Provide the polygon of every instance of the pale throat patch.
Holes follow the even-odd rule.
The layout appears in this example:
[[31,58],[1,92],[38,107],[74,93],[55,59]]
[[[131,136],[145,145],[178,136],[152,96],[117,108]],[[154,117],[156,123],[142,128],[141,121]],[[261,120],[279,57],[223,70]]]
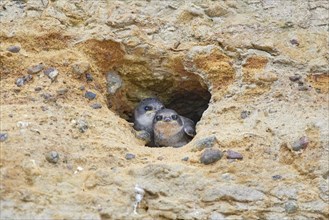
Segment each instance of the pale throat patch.
[[137,119],[138,123],[144,126],[148,126],[152,125],[155,113],[151,112],[150,113],[146,113],[142,115],[140,115]]
[[159,134],[163,137],[169,137],[175,135],[183,129],[183,126],[178,124],[177,122],[161,122],[161,121],[156,123],[154,129],[155,133]]

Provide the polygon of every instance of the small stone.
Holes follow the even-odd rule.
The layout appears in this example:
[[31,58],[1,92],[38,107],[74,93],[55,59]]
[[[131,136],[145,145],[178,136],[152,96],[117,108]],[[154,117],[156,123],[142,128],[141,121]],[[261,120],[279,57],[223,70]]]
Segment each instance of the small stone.
[[219,213],[215,212],[214,212],[210,215],[210,219],[208,220],[226,220],[225,216]]
[[25,83],[25,81],[23,77],[21,77],[17,79],[15,84],[19,87],[23,86]]
[[25,82],[28,82],[32,80],[33,78],[33,76],[29,74],[27,76],[26,74],[23,78]]
[[294,39],[292,39],[291,38],[290,43],[295,46],[299,46],[299,44],[298,40]]
[[135,155],[131,153],[127,153],[125,156],[125,159],[130,160],[135,158],[136,156]]
[[294,75],[289,77],[289,79],[293,82],[299,81],[302,77],[298,74],[296,74]]
[[273,181],[274,180],[278,180],[282,179],[282,176],[280,175],[276,175],[272,176]]
[[205,149],[200,158],[200,162],[206,165],[211,164],[219,160],[220,160],[223,155],[223,154],[220,150],[216,149],[208,148],[209,149]]
[[34,74],[38,73],[44,69],[44,65],[41,63],[37,65],[35,65],[33,66],[28,68],[27,71],[28,74]]
[[46,106],[41,106],[42,111],[47,111],[49,108]]
[[85,76],[86,76],[86,80],[89,82],[93,81],[93,78],[91,74],[90,73],[86,73]]
[[8,47],[7,50],[8,51],[14,53],[18,53],[19,52],[21,48],[18,46],[12,45]]
[[303,85],[299,85],[298,88],[299,91],[307,91],[311,88],[309,86]]
[[85,90],[85,86],[81,86],[78,88],[82,91]]
[[87,99],[92,100],[96,98],[96,94],[92,92],[88,91],[86,91],[85,95],[85,99],[86,97]]
[[107,86],[107,90],[109,94],[114,94],[118,91],[117,90],[121,88],[122,84],[122,80],[120,76],[119,76],[117,72],[113,71],[106,73]]
[[98,109],[102,108],[102,105],[99,103],[95,103],[90,105],[93,109]]
[[8,134],[6,133],[0,133],[0,142],[3,142],[7,140],[8,136]]
[[243,119],[247,118],[251,113],[252,112],[248,111],[245,110],[241,112],[240,117]]
[[90,64],[87,62],[77,62],[73,64],[72,63],[71,69],[72,67],[72,71],[75,76],[75,78],[81,78],[81,76],[87,72],[90,68]]
[[51,79],[51,81],[54,81],[57,77],[59,73],[58,70],[52,67],[49,68],[43,71],[46,76],[48,76],[49,79]]
[[77,128],[78,128],[81,133],[84,133],[89,127],[88,123],[83,119],[78,119],[75,124]]
[[298,207],[297,203],[294,201],[290,201],[292,200],[288,201],[287,201],[284,206],[285,211],[290,214],[293,213],[295,213],[297,211]]
[[188,161],[189,159],[189,157],[187,156],[183,158],[182,157],[182,161]]
[[36,87],[34,90],[37,92],[41,91],[43,89],[40,87]]
[[206,148],[210,148],[214,146],[214,145],[217,141],[216,137],[214,136],[209,136],[211,137],[207,137],[196,142],[194,148],[193,147],[192,151],[201,151]]
[[228,150],[227,153],[227,158],[230,159],[237,159],[242,160],[243,158],[242,154],[239,153],[231,150]]
[[157,159],[161,161],[165,158],[163,156],[161,156],[157,157]]
[[56,164],[57,163],[59,159],[59,155],[58,152],[54,151],[51,151],[46,154],[46,159],[48,162]]
[[66,94],[69,90],[67,88],[64,88],[60,89],[56,91],[58,95],[62,95]]
[[306,149],[309,143],[309,141],[307,137],[305,136],[301,137],[300,139],[296,141],[292,144],[292,148],[294,151],[298,151],[304,149]]

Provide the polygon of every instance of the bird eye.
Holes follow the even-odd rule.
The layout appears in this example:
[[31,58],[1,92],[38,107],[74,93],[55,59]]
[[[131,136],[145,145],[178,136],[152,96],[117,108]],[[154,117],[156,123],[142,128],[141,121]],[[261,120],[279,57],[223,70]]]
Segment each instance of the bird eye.
[[144,109],[146,111],[151,111],[153,109],[152,106],[145,106]]
[[159,115],[158,115],[154,118],[158,121],[161,121],[163,118],[163,116]]
[[177,120],[178,119],[178,115],[173,115],[171,117],[173,120]]

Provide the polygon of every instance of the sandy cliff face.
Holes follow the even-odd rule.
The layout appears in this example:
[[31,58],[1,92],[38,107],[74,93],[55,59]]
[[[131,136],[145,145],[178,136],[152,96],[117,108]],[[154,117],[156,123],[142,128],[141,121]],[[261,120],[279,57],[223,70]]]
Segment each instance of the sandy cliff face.
[[[0,2],[1,147],[0,163],[1,219],[245,219],[327,219],[329,215],[329,122],[328,114],[329,71],[328,39],[329,2],[322,0],[296,1],[289,0],[189,1],[125,1],[5,0]],[[189,144],[181,148],[150,148],[141,140],[136,137],[131,125],[132,110],[139,100],[151,96],[157,96],[168,106],[197,121],[197,135]],[[221,151],[222,159],[207,165],[204,161],[205,148]],[[238,153],[243,156],[243,160],[231,159]],[[135,211],[136,196],[140,201]]]

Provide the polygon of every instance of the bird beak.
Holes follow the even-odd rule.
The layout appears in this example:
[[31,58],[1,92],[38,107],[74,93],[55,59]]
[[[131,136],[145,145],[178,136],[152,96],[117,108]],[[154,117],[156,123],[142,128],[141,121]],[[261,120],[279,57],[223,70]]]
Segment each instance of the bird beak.
[[164,117],[163,121],[168,122],[172,121],[171,120],[171,118],[169,117]]

